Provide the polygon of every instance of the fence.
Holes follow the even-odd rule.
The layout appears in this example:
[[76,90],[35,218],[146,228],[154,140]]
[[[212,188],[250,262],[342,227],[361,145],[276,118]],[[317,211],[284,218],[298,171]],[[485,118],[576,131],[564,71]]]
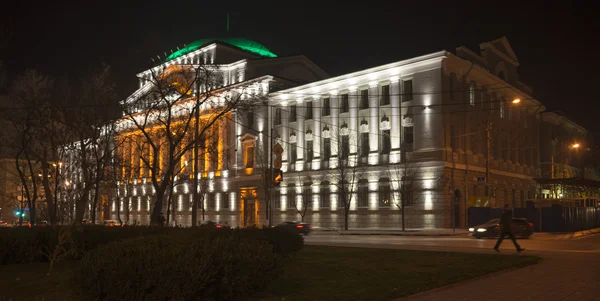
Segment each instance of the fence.
[[[592,208],[578,207],[568,207],[552,206],[554,207],[534,208],[513,208],[513,217],[522,218],[527,218],[530,222],[534,224],[534,231],[539,232],[572,232],[600,227],[600,208],[596,207]],[[468,210],[468,221],[469,227],[477,226],[495,218],[500,218],[503,209],[499,208],[475,207],[470,207]]]

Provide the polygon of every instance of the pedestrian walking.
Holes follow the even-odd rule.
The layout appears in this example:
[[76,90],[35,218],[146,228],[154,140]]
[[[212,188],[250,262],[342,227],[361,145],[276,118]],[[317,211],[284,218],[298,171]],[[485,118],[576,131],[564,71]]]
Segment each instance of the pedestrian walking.
[[500,222],[500,231],[498,240],[494,247],[494,251],[500,252],[499,247],[503,240],[506,235],[511,239],[518,253],[526,249],[520,247],[516,240],[512,230],[511,224],[512,218],[512,210],[509,209],[508,205],[504,205],[504,211],[501,217]]

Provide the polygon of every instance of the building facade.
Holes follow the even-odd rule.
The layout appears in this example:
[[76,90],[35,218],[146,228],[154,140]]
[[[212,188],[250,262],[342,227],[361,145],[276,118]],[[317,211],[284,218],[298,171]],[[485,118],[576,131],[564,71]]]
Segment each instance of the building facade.
[[[223,84],[215,88],[224,93],[242,87],[268,99],[266,103],[232,111],[218,122],[219,137],[202,145],[217,149],[216,162],[203,158],[198,171],[192,170],[189,153],[183,156],[173,192],[173,201],[176,205],[175,223],[190,225],[192,188],[190,179],[196,176],[205,178],[208,186],[203,202],[205,220],[228,223],[235,226],[265,225],[269,211],[273,225],[286,220],[302,220],[324,228],[342,228],[347,217],[349,228],[399,228],[403,221],[406,228],[435,228],[466,227],[469,206],[525,207],[525,200],[536,196],[537,191],[534,179],[540,172],[539,132],[544,106],[532,97],[532,91],[518,77],[519,62],[506,38],[480,44],[479,53],[460,46],[454,53],[442,51],[332,78],[304,57],[279,57],[252,41],[229,39],[200,41],[168,58],[162,65],[138,74],[141,88],[129,98],[134,98],[152,85],[152,73],[173,65],[211,64],[216,65]],[[144,169],[138,158],[144,155],[131,143],[120,148],[120,157],[132,165],[123,171],[116,198],[110,203],[113,218],[118,210],[123,220],[148,223],[155,193],[149,181],[152,172]],[[271,188],[265,182],[271,166],[280,164],[284,179],[279,186]],[[121,127],[120,137],[135,135],[135,128]],[[281,146],[282,152],[270,151]],[[270,209],[266,200],[272,200]]]

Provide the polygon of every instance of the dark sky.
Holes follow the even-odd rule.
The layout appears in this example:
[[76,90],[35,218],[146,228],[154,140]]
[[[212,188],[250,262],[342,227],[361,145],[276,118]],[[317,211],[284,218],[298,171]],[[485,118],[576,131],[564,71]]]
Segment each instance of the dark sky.
[[159,1],[63,1],[59,4],[24,0],[11,10],[3,9],[1,20],[12,29],[13,37],[3,54],[11,72],[33,67],[56,76],[77,77],[100,67],[102,63],[111,65],[122,91],[132,92],[138,83],[134,75],[150,66],[150,58],[196,39],[226,35],[226,12],[231,14],[231,35],[248,38],[259,42],[279,55],[304,54],[332,75],[337,75],[445,49],[451,51],[462,44],[476,51],[480,42],[507,36],[521,64],[520,71],[521,80],[533,87],[535,97],[551,108],[562,110],[593,131],[600,132],[600,125],[597,121],[596,87],[599,83],[598,71],[600,66],[595,43],[600,27],[595,8],[560,0],[556,6],[543,2],[522,1],[518,2],[492,1],[379,1],[347,1]]

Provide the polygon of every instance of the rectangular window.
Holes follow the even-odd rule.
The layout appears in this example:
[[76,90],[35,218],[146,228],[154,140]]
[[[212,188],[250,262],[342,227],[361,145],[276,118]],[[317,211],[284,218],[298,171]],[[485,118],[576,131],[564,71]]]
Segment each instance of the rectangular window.
[[389,180],[380,183],[379,188],[379,207],[389,207],[391,203],[391,193]]
[[473,106],[475,105],[475,87],[473,83],[469,85],[469,97],[470,105]]
[[504,118],[504,106],[505,104],[503,99],[502,99],[499,104],[500,118]]
[[331,139],[329,138],[324,138],[323,141],[323,160],[329,160],[331,156]]
[[287,207],[288,209],[292,209],[296,208],[296,189],[295,185],[292,184],[287,187]]
[[313,118],[313,109],[312,102],[308,102],[307,101],[306,106],[305,118],[308,120]]
[[401,197],[401,203],[402,201],[404,206],[412,206],[413,204],[413,194],[412,183],[408,183],[406,184],[402,184],[400,189]]
[[224,209],[229,209],[230,207],[230,203],[229,194],[227,193],[225,193],[221,196],[223,196],[221,203],[221,207]]
[[359,183],[358,190],[358,207],[367,207],[368,205],[369,190],[368,189],[368,182],[366,181],[362,181],[362,179]]
[[214,210],[216,206],[216,198],[214,193],[208,193],[207,196],[207,209],[210,210]]
[[322,104],[323,104],[322,109],[322,116],[329,116],[330,114],[330,98],[324,98]]
[[403,102],[409,101],[413,100],[413,89],[412,80],[407,80],[403,81],[403,86],[404,90],[402,96]]
[[360,157],[368,157],[369,151],[369,133],[367,132],[363,133],[361,133],[361,146]]
[[275,113],[275,125],[281,125],[282,121],[282,112],[281,108],[276,108]]
[[246,146],[246,150],[245,159],[246,162],[245,167],[248,168],[253,168],[254,166],[254,146]]
[[247,114],[247,116],[248,128],[253,129],[254,121],[254,113],[253,111],[249,111]]
[[322,183],[320,187],[320,207],[323,208],[329,208],[330,206],[330,192],[329,183]]
[[368,89],[364,89],[366,90],[361,90],[360,103],[360,109],[365,109],[369,108],[369,93]]
[[297,160],[297,143],[291,143],[290,146],[290,163],[294,164]]
[[382,133],[382,154],[389,154],[391,150],[391,137],[390,130],[383,130]]
[[414,134],[413,126],[407,126],[402,128],[404,133],[403,137],[404,151],[409,151],[409,152],[413,150]]
[[291,105],[290,108],[289,122],[295,122],[297,120],[296,105]]
[[273,208],[276,209],[280,209],[281,207],[281,193],[279,189],[274,189],[273,196],[272,200],[271,200]]
[[349,149],[350,151],[349,144],[349,135],[342,135],[341,154],[341,158],[344,159],[348,159],[349,155]]
[[348,94],[344,94],[342,95],[341,96],[340,113],[344,113],[349,112],[349,98]]
[[306,141],[306,154],[305,158],[306,158],[305,162],[308,163],[310,163],[313,159],[314,152],[313,151],[313,142],[311,139],[310,141]]
[[389,105],[390,103],[390,87],[389,85],[385,85],[381,87],[381,94],[380,105]]

